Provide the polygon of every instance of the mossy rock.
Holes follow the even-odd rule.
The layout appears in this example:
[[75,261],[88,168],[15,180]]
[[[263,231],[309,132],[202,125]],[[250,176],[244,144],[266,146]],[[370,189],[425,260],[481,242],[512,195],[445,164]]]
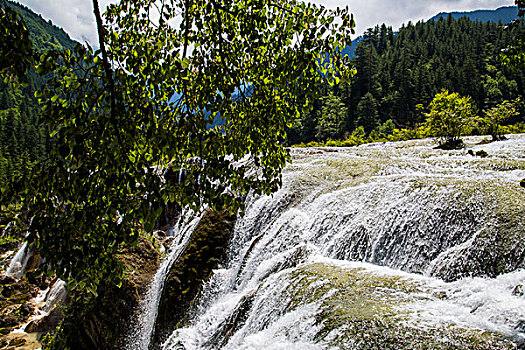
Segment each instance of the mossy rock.
[[2,328],[1,334],[7,334],[15,328],[25,323],[34,310],[33,305],[29,301],[38,294],[39,288],[31,284],[24,278],[16,280],[6,276],[0,277],[0,328]]
[[463,140],[459,139],[457,140],[450,140],[440,144],[436,147],[436,149],[447,150],[455,150],[460,149],[465,147]]
[[361,268],[344,268],[318,263],[304,266],[290,273],[287,277],[291,280],[286,292],[292,299],[286,312],[289,312],[302,305],[321,302],[315,319],[319,330],[314,341],[329,348],[364,350],[395,350],[399,349],[410,350],[431,349],[435,350],[464,349],[477,350],[516,349],[516,345],[499,334],[477,329],[470,329],[455,325],[419,326],[422,322],[411,308],[412,303],[431,298],[431,292],[422,282],[403,277],[372,272]]
[[124,263],[125,275],[120,288],[109,282],[103,282],[99,285],[97,298],[88,305],[79,300],[70,304],[64,312],[64,319],[57,337],[52,340],[51,348],[62,348],[80,350],[108,350],[121,348],[125,341],[124,337],[129,329],[129,325],[134,311],[138,306],[141,297],[148,288],[150,280],[154,275],[158,267],[160,259],[160,253],[157,244],[144,234],[139,237],[139,244],[135,247],[127,248],[120,253],[119,259]]
[[18,347],[25,345],[28,342],[25,339],[21,338],[16,338],[18,339],[13,339],[13,340],[9,342],[9,346]]
[[181,255],[171,268],[166,279],[159,305],[153,344],[163,340],[165,336],[178,326],[183,324],[192,307],[196,302],[203,285],[209,278],[216,267],[226,259],[227,250],[234,228],[236,216],[231,216],[224,212],[220,213],[212,210],[208,210],[197,225],[187,246]]
[[481,157],[479,158],[484,158],[488,157],[488,153],[486,151],[482,150],[476,152],[476,156]]
[[39,336],[36,334],[16,333],[12,333],[0,340],[0,349],[13,350],[34,350],[41,349],[42,346],[38,339]]

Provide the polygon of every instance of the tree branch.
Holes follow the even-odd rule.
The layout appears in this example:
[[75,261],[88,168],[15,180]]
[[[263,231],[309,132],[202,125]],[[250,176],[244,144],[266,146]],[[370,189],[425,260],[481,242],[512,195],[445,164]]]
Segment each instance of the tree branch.
[[110,92],[111,114],[111,120],[115,128],[116,133],[120,144],[120,134],[118,129],[116,116],[115,95],[115,88],[114,83],[113,76],[106,49],[104,39],[105,33],[99,8],[98,0],[93,0],[93,4],[94,12],[96,18],[98,34],[99,44],[102,55],[105,73],[108,80],[109,88]]

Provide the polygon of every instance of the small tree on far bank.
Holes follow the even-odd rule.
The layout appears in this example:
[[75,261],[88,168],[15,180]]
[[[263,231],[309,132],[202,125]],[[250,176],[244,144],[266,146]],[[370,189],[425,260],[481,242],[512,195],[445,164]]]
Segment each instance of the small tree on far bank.
[[371,93],[367,93],[360,101],[357,107],[357,126],[363,126],[366,133],[369,133],[380,126],[379,122],[379,118],[377,101]]
[[341,98],[330,93],[329,95],[323,98],[322,115],[320,116],[316,130],[316,136],[319,140],[334,139],[341,138],[343,133],[348,109],[342,101]]
[[487,129],[487,133],[491,135],[493,141],[498,141],[506,139],[502,132],[501,125],[504,121],[518,114],[516,109],[516,105],[519,100],[511,101],[504,100],[501,104],[484,111],[485,116],[483,121]]
[[435,96],[429,106],[430,112],[426,114],[427,119],[426,124],[434,135],[440,137],[440,148],[454,148],[459,147],[462,143],[461,136],[468,134],[474,125],[475,121],[474,110],[470,97],[463,97],[456,93],[451,93],[447,90],[443,90]]

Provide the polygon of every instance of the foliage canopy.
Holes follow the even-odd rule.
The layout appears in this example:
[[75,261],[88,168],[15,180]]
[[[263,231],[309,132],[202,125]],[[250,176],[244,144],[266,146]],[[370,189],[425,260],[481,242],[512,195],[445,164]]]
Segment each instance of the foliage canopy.
[[484,111],[485,117],[484,115],[483,122],[485,123],[488,132],[492,137],[494,141],[505,139],[503,134],[501,132],[501,126],[504,121],[518,114],[516,106],[520,99],[513,101],[504,101],[496,106]]
[[[331,10],[294,0],[215,0],[211,1],[189,0],[123,0],[107,8],[104,27],[99,26],[102,50],[80,47],[62,52],[51,52],[41,57],[37,70],[44,74],[53,71],[54,77],[38,95],[43,106],[42,117],[54,134],[56,147],[51,152],[51,160],[40,164],[11,188],[2,190],[2,202],[19,202],[31,219],[28,229],[29,236],[60,277],[69,279],[71,286],[96,293],[97,284],[101,279],[112,278],[118,285],[120,276],[115,254],[121,246],[136,243],[139,230],[150,231],[167,202],[174,202],[197,210],[205,205],[232,211],[242,208],[241,198],[252,189],[255,193],[271,193],[281,184],[281,170],[290,157],[280,142],[285,136],[283,130],[303,111],[307,111],[322,78],[334,82],[349,79],[348,59],[341,56],[339,48],[347,45],[355,23],[348,9]],[[177,181],[166,182],[160,173],[167,168],[176,173],[184,169],[186,176]],[[209,127],[217,116],[225,122],[221,127]]]
[[320,139],[333,139],[340,138],[343,132],[347,115],[347,108],[339,97],[338,97],[331,94],[323,98],[323,105],[321,111],[321,115],[319,119],[319,123],[317,126],[317,137]]
[[504,63],[518,68],[519,69],[525,69],[525,29],[523,29],[523,19],[525,15],[525,0],[515,0],[515,2],[518,7],[518,16],[521,18],[510,25],[511,28],[517,27],[522,29],[521,30],[516,37],[513,43],[505,50],[501,56]]
[[429,106],[430,111],[427,115],[427,119],[426,123],[436,135],[440,137],[446,143],[452,144],[458,142],[461,136],[467,134],[474,125],[474,109],[470,101],[470,97],[462,97],[457,93],[451,93],[447,90],[444,90],[435,96]]
[[26,74],[29,67],[33,60],[33,50],[32,43],[29,39],[29,31],[26,26],[20,15],[6,4],[4,0],[0,0],[0,76],[5,83],[27,82]]

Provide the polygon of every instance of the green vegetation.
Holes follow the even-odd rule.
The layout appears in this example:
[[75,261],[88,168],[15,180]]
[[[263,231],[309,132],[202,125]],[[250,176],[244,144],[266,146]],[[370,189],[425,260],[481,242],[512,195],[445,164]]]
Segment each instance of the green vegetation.
[[344,129],[344,125],[347,109],[339,97],[338,97],[331,94],[323,98],[323,106],[320,115],[316,134],[319,139],[332,139],[341,137]]
[[515,2],[518,7],[518,15],[521,20],[516,21],[509,26],[511,29],[515,29],[520,30],[519,33],[511,44],[507,47],[502,55],[502,59],[505,64],[510,66],[521,70],[525,69],[525,31],[523,21],[525,14],[525,0],[515,0]]
[[127,247],[118,253],[118,259],[124,264],[124,268],[132,270],[132,272],[124,275],[121,286],[116,286],[110,281],[103,281],[98,287],[98,296],[88,303],[81,299],[73,299],[71,303],[64,308],[64,320],[56,330],[52,330],[42,341],[44,349],[71,349],[80,350],[103,349],[119,349],[130,340],[125,338],[130,330],[130,323],[136,320],[134,312],[138,309],[140,299],[144,296],[158,268],[160,260],[160,253],[157,248],[158,241],[153,242],[141,236],[136,247]]
[[[28,238],[39,250],[53,273],[68,281],[70,289],[83,292],[85,300],[98,295],[97,286],[103,281],[121,285],[122,267],[116,256],[123,247],[136,245],[140,232],[149,232],[167,203],[198,209],[205,205],[234,212],[243,205],[241,199],[250,189],[259,194],[275,191],[281,183],[281,170],[289,159],[288,152],[279,141],[284,137],[284,129],[296,116],[309,110],[310,103],[317,95],[321,81],[338,82],[349,78],[348,60],[339,55],[339,48],[347,45],[355,23],[347,9],[331,10],[293,0],[265,3],[258,1],[234,1],[201,3],[173,1],[158,9],[152,2],[124,0],[109,7],[103,20],[95,6],[95,13],[100,30],[100,50],[96,51],[77,45],[73,50],[51,51],[41,55],[35,71],[52,76],[37,95],[42,106],[39,119],[54,133],[47,161],[36,161],[2,192],[1,204],[19,203],[21,211],[29,216]],[[184,169],[184,179],[164,183],[155,168],[168,166],[176,173]],[[227,121],[223,126],[210,129],[208,123],[218,117]],[[331,57],[321,63],[321,52]]]
[[462,97],[455,93],[449,93],[446,89],[437,94],[429,105],[430,113],[428,113],[426,123],[434,134],[442,139],[440,147],[445,148],[456,147],[462,145],[461,136],[469,134],[475,123],[473,107],[469,97]]
[[[332,86],[324,83],[318,87],[322,98],[315,100],[313,112],[301,115],[301,122],[293,126],[288,134],[288,144],[308,144],[312,142],[327,142],[316,133],[325,103],[323,96],[339,97],[347,111],[341,136],[331,138],[336,142],[350,145],[371,139],[377,141],[402,139],[411,136],[420,137],[421,126],[430,110],[424,110],[443,89],[469,98],[475,111],[487,111],[506,101],[522,100],[516,104],[517,114],[505,120],[502,125],[510,128],[500,133],[524,129],[517,124],[524,122],[525,70],[513,68],[500,59],[501,51],[512,44],[520,28],[506,29],[492,22],[474,22],[466,18],[455,19],[450,17],[434,21],[405,24],[395,36],[392,29],[383,24],[368,30],[355,52],[355,57],[352,62],[358,71],[351,82]],[[346,141],[360,126],[364,126],[365,136],[358,140]],[[398,131],[389,128],[390,134],[380,127],[390,120]],[[473,133],[489,132],[488,128],[472,128]]]
[[501,126],[504,121],[509,119],[518,114],[516,106],[519,100],[513,102],[505,101],[498,105],[484,112],[485,116],[483,122],[486,126],[487,130],[487,134],[491,135],[493,141],[505,139],[503,132],[502,134]]
[[525,133],[525,123],[521,122],[513,125],[501,125],[506,121],[517,115],[516,107],[519,101],[504,101],[500,104],[484,112],[483,118],[473,115],[473,107],[468,97],[462,97],[455,93],[450,94],[446,89],[442,92],[437,94],[435,98],[429,106],[430,113],[424,113],[428,117],[426,122],[413,129],[397,129],[390,119],[367,134],[363,126],[358,127],[343,139],[328,140],[319,142],[311,141],[306,144],[302,142],[293,147],[348,147],[357,146],[368,143],[381,142],[403,141],[438,136],[440,140],[439,148],[450,149],[462,147],[461,136],[470,135],[472,130],[482,130],[485,134],[492,135],[492,141],[505,140],[505,134]]
[[32,61],[33,51],[32,43],[29,39],[30,33],[20,15],[2,0],[0,2],[0,52],[2,53],[0,57],[0,75],[3,79],[4,84],[10,83],[14,80],[21,80],[26,81],[26,73]]
[[0,74],[4,80],[0,82],[0,187],[4,187],[10,183],[16,178],[29,171],[35,162],[43,162],[48,158],[52,144],[48,128],[41,124],[40,107],[34,93],[43,86],[47,76],[41,76],[30,68],[34,58],[50,49],[61,51],[65,49],[72,49],[76,43],[70,39],[66,33],[27,8],[11,2],[0,0],[1,29],[8,32],[2,32],[0,40]]

